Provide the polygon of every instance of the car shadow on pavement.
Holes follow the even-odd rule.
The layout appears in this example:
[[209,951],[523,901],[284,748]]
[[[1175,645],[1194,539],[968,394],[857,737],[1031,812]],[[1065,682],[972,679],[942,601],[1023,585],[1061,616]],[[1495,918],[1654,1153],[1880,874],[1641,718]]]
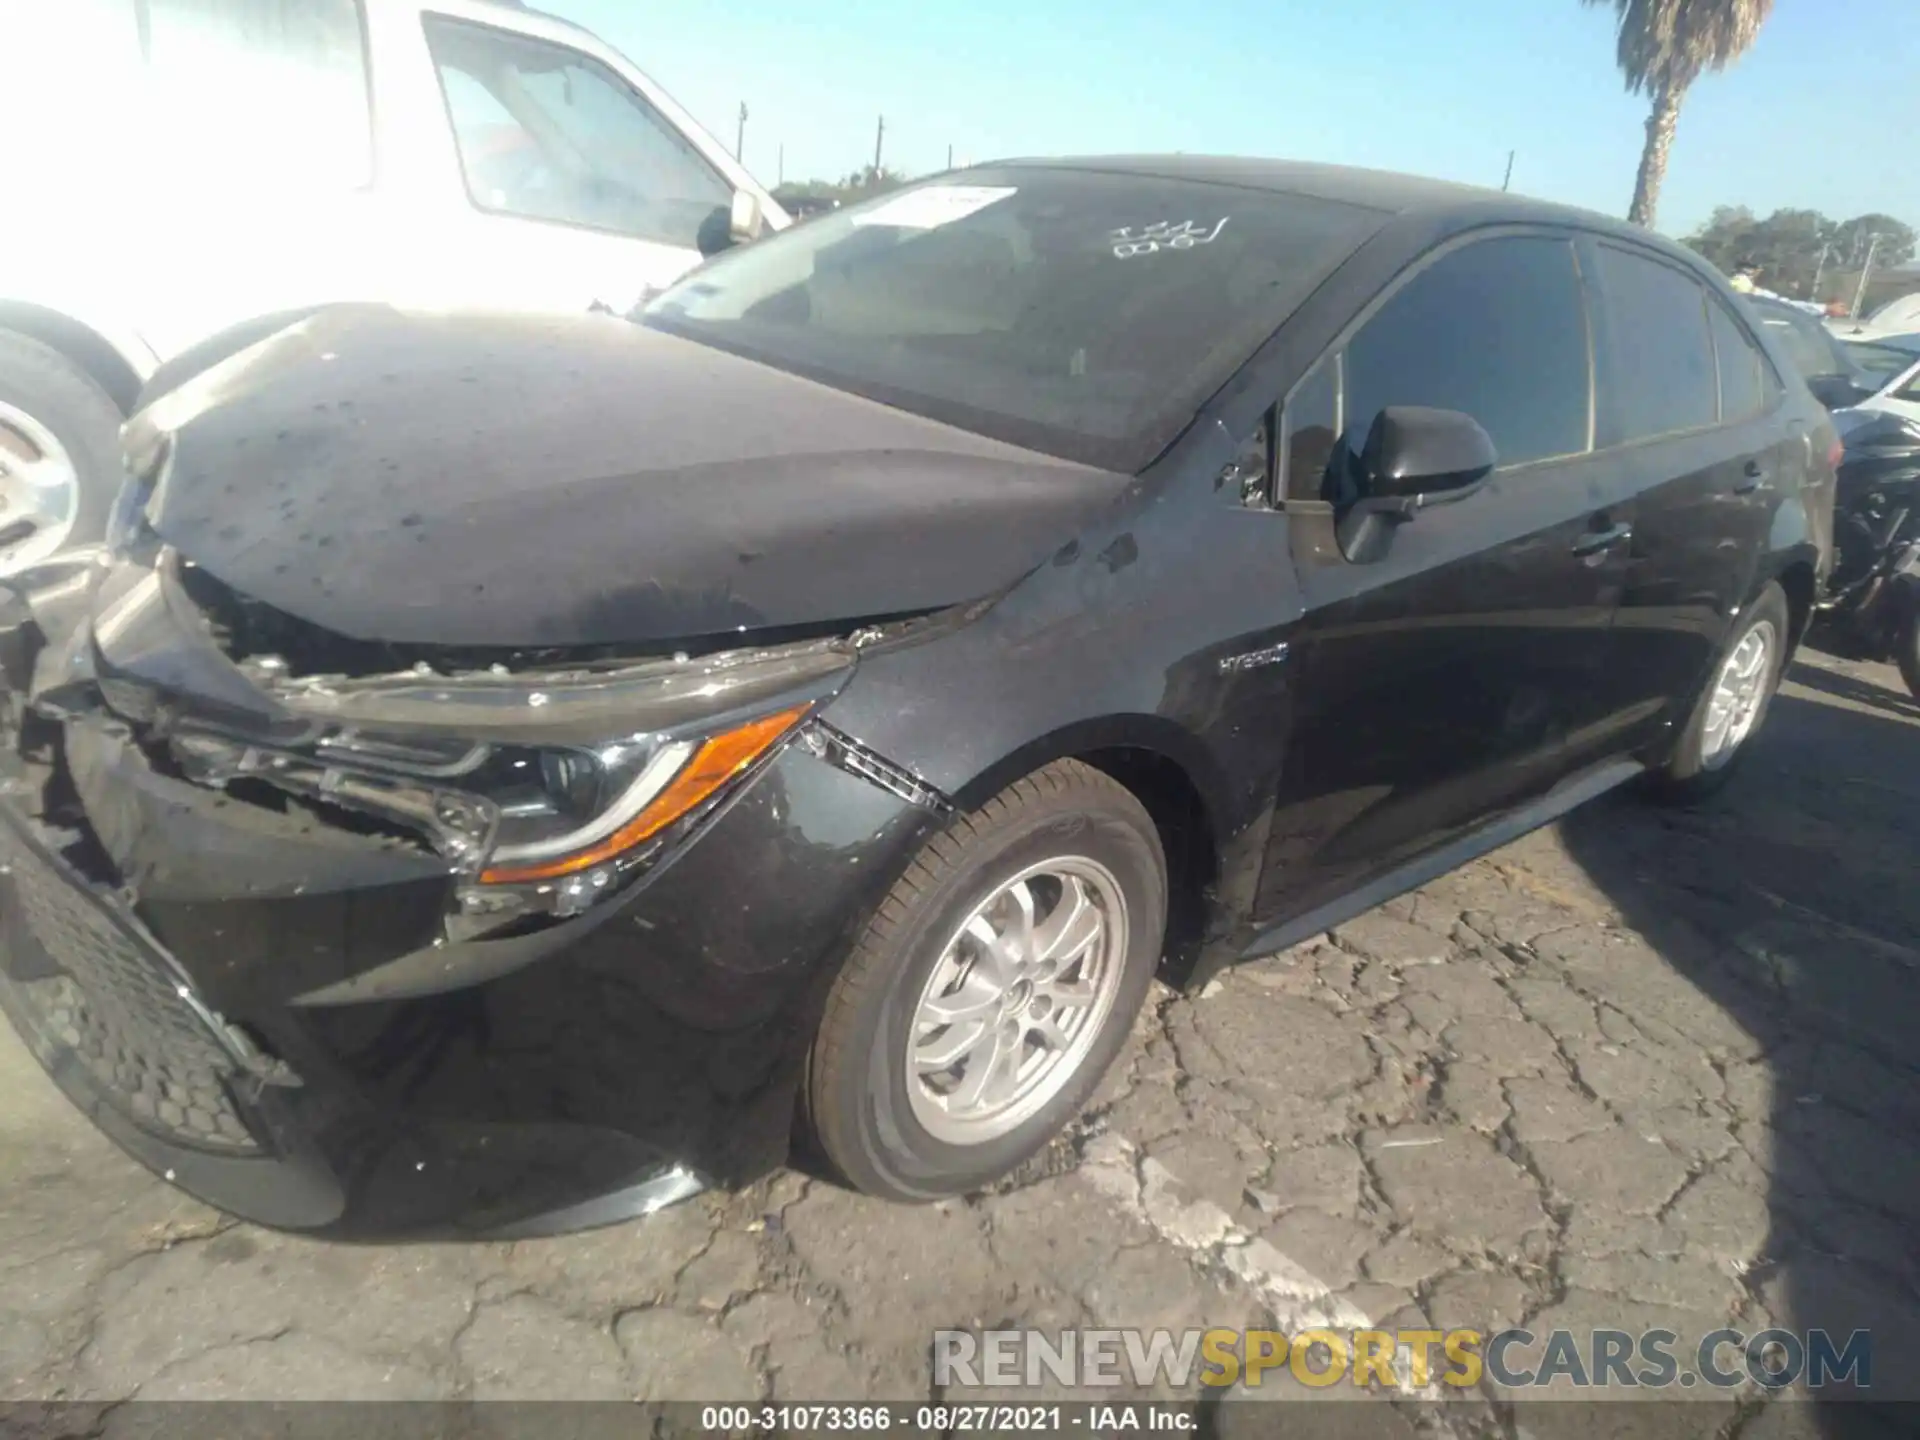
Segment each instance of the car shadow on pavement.
[[1767,1323],[1800,1332],[1823,1327],[1842,1346],[1855,1329],[1871,1331],[1872,1389],[1864,1396],[1843,1385],[1797,1395],[1815,1404],[1773,1408],[1745,1434],[1850,1436],[1915,1434],[1920,1408],[1889,1411],[1862,1399],[1920,1401],[1920,1145],[1920,722],[1920,706],[1820,658],[1797,664],[1738,774],[1717,798],[1693,810],[1661,810],[1622,794],[1584,809],[1561,826],[1567,849],[1644,940],[1751,1037],[1760,1065],[1720,1061],[1736,1147],[1723,1162],[1764,1171],[1769,1230],[1746,1276],[1747,1312],[1729,1322],[1750,1335]]
[[1802,666],[1795,674],[1796,682],[1810,689],[1903,718],[1920,719],[1920,702],[1911,697],[1904,689],[1896,691],[1862,678],[1835,670]]

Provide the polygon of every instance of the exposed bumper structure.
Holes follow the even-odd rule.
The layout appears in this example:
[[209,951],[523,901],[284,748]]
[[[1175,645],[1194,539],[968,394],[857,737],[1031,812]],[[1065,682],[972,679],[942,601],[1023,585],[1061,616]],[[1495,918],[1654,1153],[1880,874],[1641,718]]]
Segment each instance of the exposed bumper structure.
[[[457,923],[462,875],[429,850],[327,825],[323,812],[270,810],[171,772],[139,721],[109,704],[116,677],[65,678],[85,631],[56,644],[24,604],[0,622],[11,685],[0,781],[0,1003],[54,1078],[99,1126],[137,1158],[202,1200],[266,1225],[337,1237],[507,1237],[621,1221],[713,1185],[743,1184],[786,1158],[801,1062],[848,928],[886,885],[939,802],[849,765],[843,737],[806,727],[608,899],[579,914],[544,915],[465,939]],[[160,683],[163,706],[194,702]],[[31,706],[59,692],[53,720]]]

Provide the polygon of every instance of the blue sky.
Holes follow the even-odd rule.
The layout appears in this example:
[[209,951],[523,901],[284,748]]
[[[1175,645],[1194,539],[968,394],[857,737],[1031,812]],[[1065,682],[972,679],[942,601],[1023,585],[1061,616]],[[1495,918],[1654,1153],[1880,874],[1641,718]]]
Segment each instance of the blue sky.
[[[950,143],[957,161],[1021,154],[1163,151],[1266,154],[1396,169],[1498,186],[1511,147],[1516,191],[1623,215],[1631,193],[1646,103],[1626,94],[1613,60],[1612,11],[1583,9],[1575,0],[1231,0],[841,0],[805,5],[764,0],[535,0],[614,42],[730,146],[739,102],[749,105],[744,160],[769,185],[776,181],[782,144],[786,179],[839,176],[871,158],[876,115],[887,116],[886,159],[915,174],[944,166]],[[1838,218],[1879,209],[1920,227],[1920,32],[1909,0],[1780,0],[1754,49],[1727,72],[1703,78],[1688,97],[1661,206],[1660,229],[1685,234],[1718,203],[1816,208]]]

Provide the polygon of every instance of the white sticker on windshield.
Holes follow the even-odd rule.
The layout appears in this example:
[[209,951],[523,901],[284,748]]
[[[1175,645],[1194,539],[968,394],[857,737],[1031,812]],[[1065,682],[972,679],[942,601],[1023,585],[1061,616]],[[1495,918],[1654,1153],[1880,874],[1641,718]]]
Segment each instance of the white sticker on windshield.
[[1153,253],[1162,249],[1185,250],[1211,243],[1217,239],[1230,217],[1223,217],[1210,225],[1189,220],[1180,222],[1161,222],[1135,230],[1130,226],[1110,231],[1109,240],[1116,258],[1128,258],[1135,255]]
[[927,186],[902,195],[854,218],[855,226],[881,225],[913,229],[932,229],[964,218],[1016,193],[1016,187],[952,186]]

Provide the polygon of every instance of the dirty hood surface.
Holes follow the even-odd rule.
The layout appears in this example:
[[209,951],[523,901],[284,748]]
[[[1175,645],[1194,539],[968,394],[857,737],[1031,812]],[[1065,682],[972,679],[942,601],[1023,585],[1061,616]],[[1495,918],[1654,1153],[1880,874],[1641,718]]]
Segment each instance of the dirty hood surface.
[[155,530],[187,558],[239,593],[352,639],[467,646],[654,645],[679,639],[908,613],[982,597],[1017,579],[1080,531],[1131,479],[1006,445],[612,317],[426,316],[352,305],[321,311],[154,397],[129,426],[129,452],[171,435],[172,465],[147,510]]

